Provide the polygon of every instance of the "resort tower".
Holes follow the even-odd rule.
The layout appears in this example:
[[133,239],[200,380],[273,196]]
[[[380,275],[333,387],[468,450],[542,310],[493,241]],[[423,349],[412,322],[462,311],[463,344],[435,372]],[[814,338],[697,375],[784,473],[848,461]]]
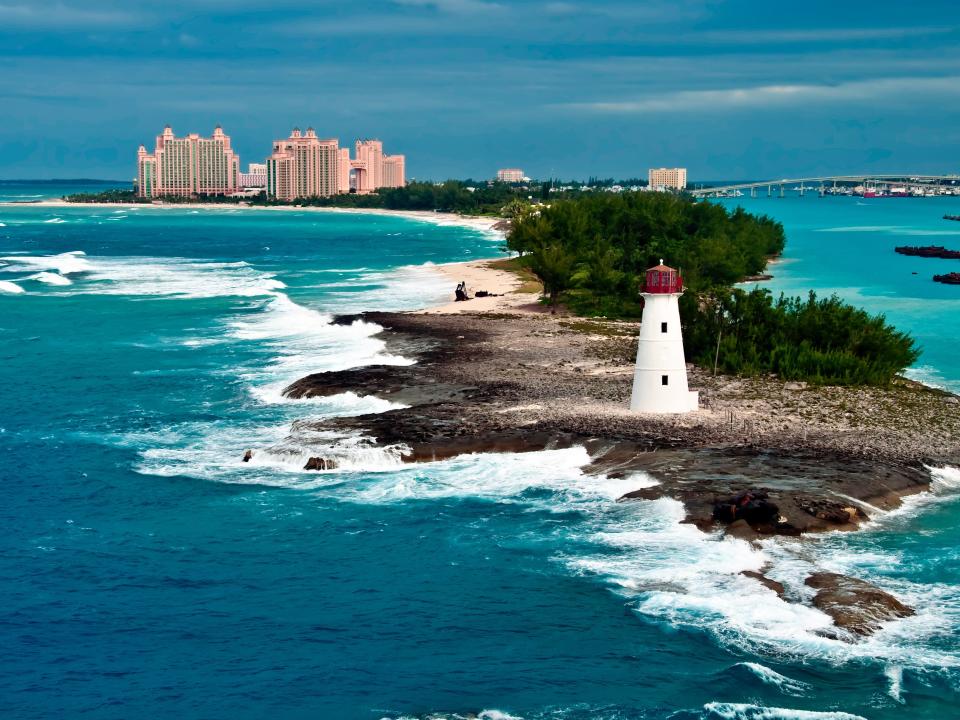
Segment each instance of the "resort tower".
[[141,145],[138,151],[138,195],[143,198],[153,198],[165,196],[229,195],[239,190],[239,157],[231,147],[230,137],[217,125],[211,137],[203,137],[195,133],[182,137],[176,137],[171,127],[167,124],[161,135],[157,136],[154,153],[150,153]]
[[635,412],[648,413],[683,413],[698,410],[698,392],[689,390],[681,330],[678,300],[683,292],[682,279],[678,271],[664,265],[662,259],[659,265],[647,270],[642,294],[644,301],[630,409]]

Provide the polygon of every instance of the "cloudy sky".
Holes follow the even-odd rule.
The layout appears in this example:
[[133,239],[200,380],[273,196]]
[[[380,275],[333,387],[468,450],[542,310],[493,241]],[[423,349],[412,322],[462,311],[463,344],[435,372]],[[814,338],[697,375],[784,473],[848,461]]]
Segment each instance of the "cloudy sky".
[[313,125],[321,136],[382,138],[388,151],[407,154],[408,174],[419,178],[488,177],[499,167],[518,166],[536,177],[643,176],[650,165],[688,166],[691,179],[759,178],[860,171],[960,172],[960,14],[955,0],[804,0],[797,2],[762,0],[375,0],[333,1],[169,0],[159,3],[106,0],[0,0],[0,178],[133,177],[136,146],[151,143],[166,122],[178,133],[209,133],[218,121],[232,137],[244,163],[263,160],[274,137],[286,136],[293,125]]

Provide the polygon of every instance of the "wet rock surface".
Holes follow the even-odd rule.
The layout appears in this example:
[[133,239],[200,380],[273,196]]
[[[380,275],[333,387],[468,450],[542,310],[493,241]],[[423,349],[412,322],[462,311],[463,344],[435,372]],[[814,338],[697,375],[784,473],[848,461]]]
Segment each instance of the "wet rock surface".
[[865,581],[839,574],[823,572],[812,575],[806,579],[805,584],[818,591],[812,601],[813,605],[831,617],[836,627],[851,634],[854,638],[838,635],[838,639],[853,639],[871,634],[879,630],[884,622],[915,615],[914,609],[906,605],[889,593]]
[[[676,416],[641,416],[628,412],[637,325],[547,316],[372,313],[338,318],[338,323],[370,322],[380,325],[389,352],[417,360],[410,366],[383,365],[309,375],[284,390],[290,398],[322,397],[347,392],[384,398],[410,407],[377,414],[300,423],[302,431],[363,435],[376,447],[401,447],[403,462],[439,460],[466,453],[531,451],[583,445],[593,459],[586,472],[622,477],[642,471],[659,480],[659,485],[623,495],[623,501],[672,497],[686,504],[689,521],[704,529],[743,520],[757,536],[855,528],[874,507],[884,510],[898,506],[901,496],[926,489],[930,478],[922,463],[957,462],[960,455],[960,416],[948,410],[950,395],[905,382],[892,389],[815,388],[768,379],[717,378],[690,367],[690,386],[701,389],[705,407],[699,413]],[[745,492],[763,496],[764,511],[727,519],[715,516],[716,505]]]

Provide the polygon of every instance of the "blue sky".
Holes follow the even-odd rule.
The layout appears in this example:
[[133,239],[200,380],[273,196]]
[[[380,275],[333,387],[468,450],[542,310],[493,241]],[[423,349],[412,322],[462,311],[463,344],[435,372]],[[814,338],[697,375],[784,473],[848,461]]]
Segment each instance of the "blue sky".
[[136,146],[151,143],[166,122],[178,133],[209,132],[218,121],[233,138],[244,165],[267,156],[271,140],[307,124],[345,144],[358,137],[381,137],[388,151],[407,154],[409,175],[421,178],[488,177],[499,167],[518,166],[536,177],[644,176],[648,166],[686,165],[692,179],[755,178],[861,171],[960,172],[960,11],[954,1],[848,0],[785,2],[742,0],[670,0],[600,2],[595,0],[382,0],[353,2],[177,0],[155,3],[106,0],[0,0],[0,178],[133,177]]

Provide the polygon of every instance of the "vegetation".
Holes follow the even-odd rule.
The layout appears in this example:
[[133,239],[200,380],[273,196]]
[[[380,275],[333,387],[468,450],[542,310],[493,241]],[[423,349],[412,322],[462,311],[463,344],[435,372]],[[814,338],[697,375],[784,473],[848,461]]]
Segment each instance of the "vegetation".
[[696,203],[685,197],[666,193],[631,192],[618,194],[608,193],[585,195],[578,199],[551,203],[549,207],[529,208],[526,214],[515,218],[508,240],[509,248],[520,253],[544,283],[546,292],[553,304],[562,298],[577,313],[613,317],[640,317],[639,290],[644,271],[662,259],[681,269],[687,286],[693,290],[704,290],[714,286],[726,286],[764,269],[769,256],[779,254],[785,245],[783,227],[769,218],[752,216],[739,209],[729,214],[722,206],[710,203]]
[[93,193],[79,193],[67,196],[65,199],[71,202],[82,203],[92,203],[96,202],[111,203],[140,203],[149,201],[139,198],[133,190],[117,189],[110,189],[101,192]]
[[[774,220],[673,194],[638,192],[604,192],[615,183],[591,178],[590,185],[546,183],[530,186],[482,181],[416,182],[366,195],[352,194],[296,200],[297,205],[439,211],[503,216],[512,222],[507,245],[521,256],[508,262],[524,274],[528,286],[539,280],[551,305],[563,302],[579,315],[637,319],[643,313],[639,291],[644,271],[662,259],[681,270],[687,291],[680,299],[686,352],[694,362],[727,373],[748,375],[775,373],[784,379],[843,385],[887,385],[897,373],[915,362],[919,354],[912,338],[887,324],[883,316],[873,316],[833,298],[774,298],[765,290],[744,291],[731,286],[741,279],[762,272],[769,258],[783,251],[785,236],[782,226]],[[68,196],[72,202],[143,202],[130,190],[111,190]],[[286,204],[261,196],[241,199],[254,206]],[[204,198],[204,202],[237,203],[238,198]],[[197,198],[164,198],[164,202],[197,202]]]
[[883,316],[872,316],[833,297],[819,300],[813,293],[806,299],[781,297],[775,301],[768,290],[743,291],[731,285],[763,270],[770,256],[781,253],[785,240],[783,226],[767,217],[756,217],[739,209],[729,212],[719,205],[663,193],[588,194],[576,200],[556,202],[516,214],[507,246],[521,254],[521,262],[541,279],[550,304],[563,302],[580,315],[638,319],[643,311],[639,291],[645,270],[662,260],[681,269],[687,291],[680,300],[686,353],[693,362],[728,373],[747,375],[775,373],[783,379],[842,385],[885,385],[920,356],[912,338],[887,324]]
[[882,314],[873,316],[840,300],[836,295],[820,300],[812,291],[806,300],[781,296],[775,301],[768,290],[756,289],[750,292],[729,288],[717,288],[702,296],[686,295],[681,298],[685,348],[688,356],[695,363],[727,373],[747,375],[774,373],[784,380],[801,380],[819,384],[842,385],[887,385],[897,374],[917,360],[920,353],[911,337],[887,324]]
[[[574,182],[564,184],[552,181],[529,185],[466,179],[441,182],[412,182],[401,188],[382,188],[370,194],[341,194],[329,197],[298,198],[294,204],[307,206],[436,211],[475,215],[494,215],[512,218],[529,207],[532,201],[575,198],[597,190],[601,191],[613,185],[613,180],[594,180],[592,186]],[[186,203],[197,202],[225,204],[243,202],[259,206],[287,205],[289,201],[272,199],[262,195],[245,198],[238,198],[221,196],[187,197],[164,196],[163,203]],[[133,191],[113,190],[100,193],[84,193],[67,196],[66,200],[73,202],[150,202],[137,198]]]

